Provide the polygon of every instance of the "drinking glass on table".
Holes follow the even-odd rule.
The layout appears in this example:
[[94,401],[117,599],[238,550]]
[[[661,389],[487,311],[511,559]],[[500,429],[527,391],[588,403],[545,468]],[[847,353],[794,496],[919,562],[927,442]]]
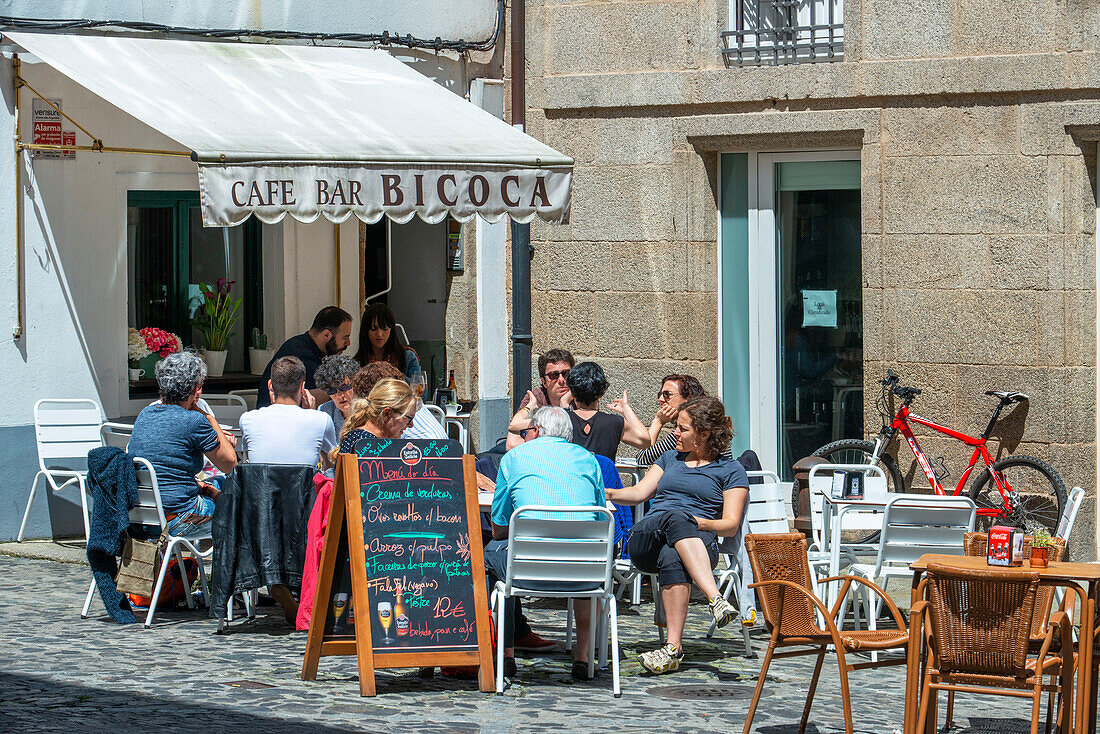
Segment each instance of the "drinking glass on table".
[[424,392],[426,388],[426,378],[424,374],[421,370],[415,370],[409,379],[409,383],[415,392],[418,398],[422,398]]

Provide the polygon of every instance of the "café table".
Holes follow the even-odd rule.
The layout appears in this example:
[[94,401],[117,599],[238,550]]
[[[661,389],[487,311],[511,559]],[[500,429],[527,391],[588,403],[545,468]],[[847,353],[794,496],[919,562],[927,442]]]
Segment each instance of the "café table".
[[[822,497],[822,538],[828,540],[829,568],[828,577],[838,576],[840,572],[840,558],[842,551],[854,549],[867,553],[877,552],[877,544],[842,545],[842,531],[860,530],[865,531],[881,530],[884,510],[888,500],[887,496],[868,496],[862,499],[846,498],[835,498],[826,492]],[[831,609],[841,582],[829,582],[826,589],[826,606]],[[845,519],[851,520],[846,526]]]
[[[1095,734],[1097,723],[1097,702],[1091,695],[1092,656],[1094,645],[1094,631],[1097,606],[1100,600],[1100,563],[1050,562],[1046,568],[1032,568],[1026,560],[1021,566],[996,568],[1023,573],[1037,572],[1042,580],[1065,586],[1080,594],[1079,584],[1088,588],[1082,600],[1080,632],[1078,646],[1078,666],[1077,695],[1073,731],[1083,733]],[[922,576],[930,565],[939,564],[962,570],[983,570],[989,567],[985,557],[932,554],[925,554],[910,566],[913,572],[911,603],[917,604],[917,589]],[[909,701],[907,696],[905,707],[906,721],[905,732],[915,729],[916,701]],[[931,728],[935,727],[935,708],[934,701],[929,718]]]

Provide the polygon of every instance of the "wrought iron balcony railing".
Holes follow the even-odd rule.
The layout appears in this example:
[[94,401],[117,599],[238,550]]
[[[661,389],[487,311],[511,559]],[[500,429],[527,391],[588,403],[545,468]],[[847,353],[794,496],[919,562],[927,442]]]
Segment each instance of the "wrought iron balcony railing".
[[837,61],[843,59],[843,0],[729,0],[731,30],[721,33],[726,46],[722,52],[729,65],[775,65],[782,64]]

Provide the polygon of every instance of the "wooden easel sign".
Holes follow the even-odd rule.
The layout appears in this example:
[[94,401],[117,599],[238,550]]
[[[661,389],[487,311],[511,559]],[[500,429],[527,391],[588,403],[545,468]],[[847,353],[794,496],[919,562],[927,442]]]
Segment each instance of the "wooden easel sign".
[[462,455],[461,443],[451,440],[362,439],[354,447],[356,453],[339,455],[301,679],[314,681],[320,656],[357,655],[361,696],[375,696],[374,669],[431,666],[479,666],[479,689],[488,692],[494,691],[493,664],[474,457]]

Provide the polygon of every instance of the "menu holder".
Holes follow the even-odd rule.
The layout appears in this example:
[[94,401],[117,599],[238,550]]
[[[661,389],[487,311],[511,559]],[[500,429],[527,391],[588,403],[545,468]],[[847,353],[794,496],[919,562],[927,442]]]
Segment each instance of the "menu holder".
[[357,655],[361,696],[375,696],[374,669],[431,666],[477,666],[480,691],[494,691],[494,673],[474,456],[464,456],[458,441],[365,439],[355,444],[355,454],[339,454],[301,678],[315,680],[320,657],[334,655]]

